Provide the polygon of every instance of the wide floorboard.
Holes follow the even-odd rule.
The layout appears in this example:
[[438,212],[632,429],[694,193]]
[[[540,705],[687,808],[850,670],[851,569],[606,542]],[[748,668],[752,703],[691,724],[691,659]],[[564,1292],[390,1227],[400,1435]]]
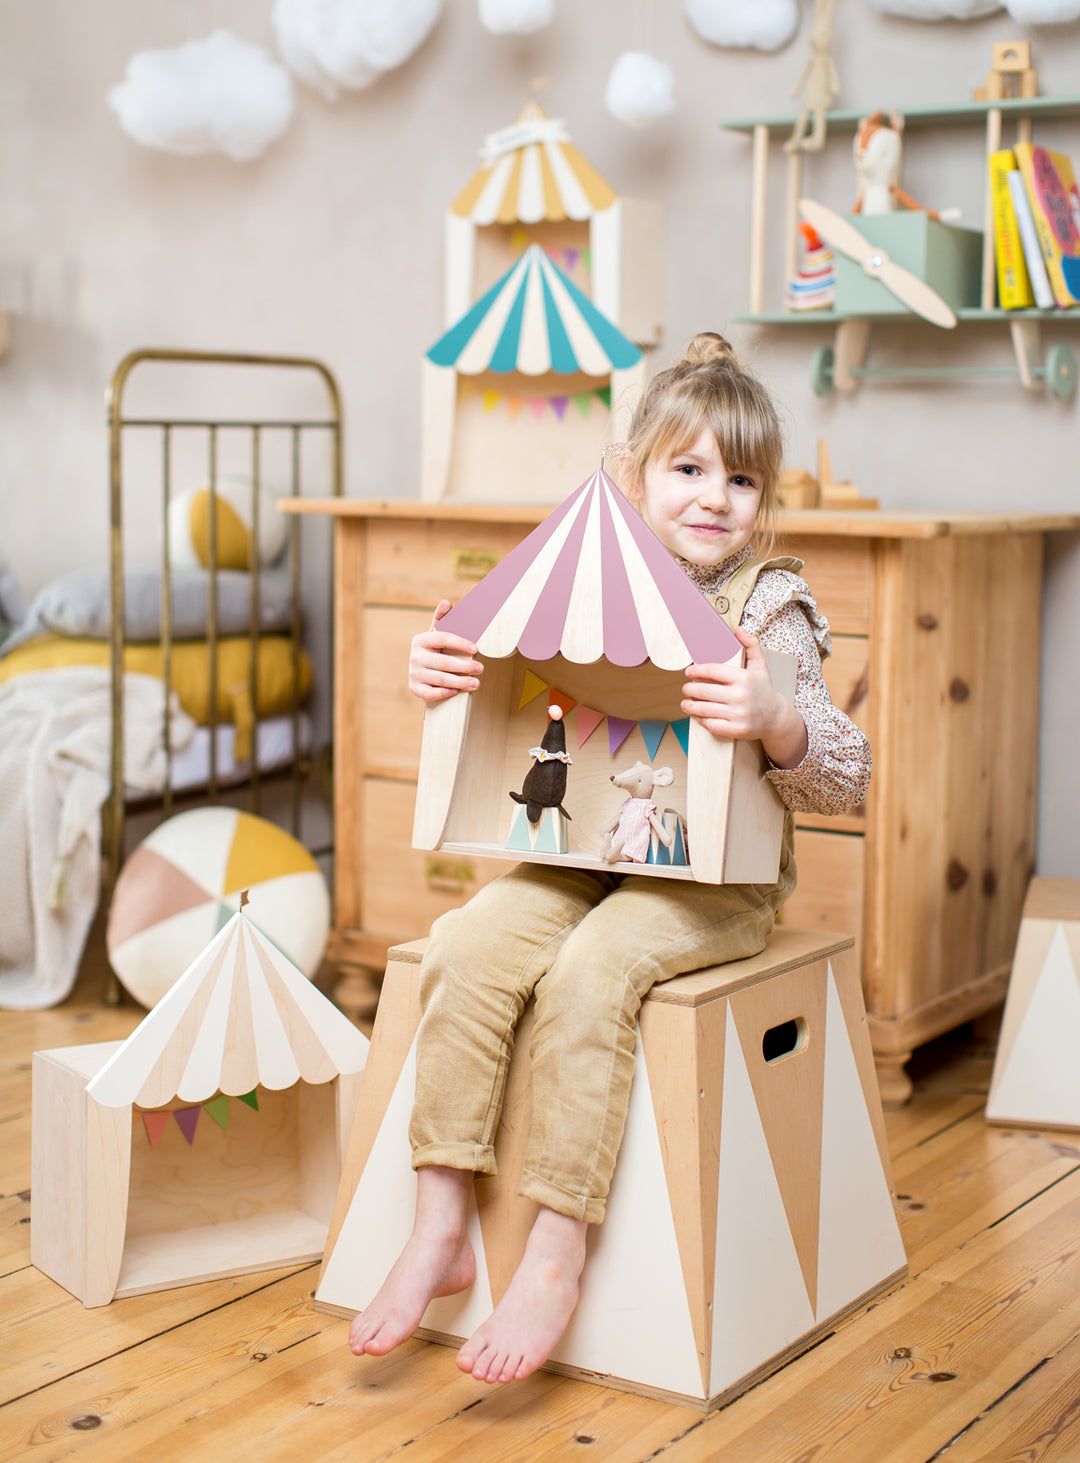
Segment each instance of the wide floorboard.
[[982,1116],[993,1053],[992,1033],[957,1032],[917,1054],[915,1098],[887,1121],[910,1272],[908,1280],[767,1380],[709,1417],[669,1404],[547,1374],[496,1390],[460,1375],[448,1349],[414,1340],[387,1358],[357,1360],[347,1351],[345,1322],[313,1312],[314,1266],[221,1280],[127,1299],[90,1311],[30,1265],[30,1063],[33,1050],[122,1037],[142,1014],[130,1007],[108,1010],[98,1004],[99,962],[90,955],[73,998],[50,1012],[0,1014],[0,1305],[3,1363],[0,1372],[0,1459],[47,1463],[54,1459],[261,1463],[310,1458],[321,1463],[376,1463],[406,1448],[409,1462],[527,1463],[593,1457],[612,1463],[705,1463],[932,1463],[1076,1463],[1080,1458],[1080,1134],[987,1128]]

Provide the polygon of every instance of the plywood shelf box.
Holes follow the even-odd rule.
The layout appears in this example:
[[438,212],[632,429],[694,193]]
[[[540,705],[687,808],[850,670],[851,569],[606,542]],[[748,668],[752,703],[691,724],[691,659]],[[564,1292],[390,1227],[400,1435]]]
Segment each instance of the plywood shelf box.
[[[604,472],[598,470],[443,619],[440,627],[475,642],[486,667],[477,692],[432,704],[425,713],[413,834],[414,848],[460,853],[668,875],[671,865],[602,862],[604,827],[619,811],[625,795],[611,783],[611,775],[637,760],[671,764],[675,781],[662,789],[664,804],[677,810],[689,835],[689,876],[708,882],[771,883],[778,873],[785,807],[764,774],[761,745],[711,736],[680,712],[681,689],[687,664],[742,661],[743,651],[732,632],[680,570]],[[519,789],[547,725],[547,702],[552,695],[573,714],[578,736],[566,740],[572,756],[568,787],[570,853],[546,854],[506,847],[515,805],[508,792]],[[796,664],[792,656],[768,653],[774,682],[793,700]],[[627,734],[620,745],[609,736],[609,726]]]
[[322,1253],[368,1044],[362,1035],[238,912],[127,1040],[36,1052],[33,1059],[32,1263],[92,1307],[129,1295],[317,1259]]

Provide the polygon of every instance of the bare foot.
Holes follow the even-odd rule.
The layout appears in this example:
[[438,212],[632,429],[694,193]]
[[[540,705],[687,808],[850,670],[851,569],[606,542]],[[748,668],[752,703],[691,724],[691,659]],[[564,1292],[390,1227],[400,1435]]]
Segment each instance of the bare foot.
[[354,1354],[384,1355],[413,1335],[432,1299],[465,1290],[475,1280],[475,1255],[465,1233],[465,1209],[474,1174],[432,1167],[419,1171],[417,1207],[413,1232],[376,1296],[350,1325],[349,1345]]
[[508,1288],[490,1318],[464,1343],[457,1356],[457,1365],[478,1380],[503,1383],[527,1377],[547,1360],[566,1328],[578,1300],[580,1275],[584,1263],[587,1225],[542,1207],[533,1226],[524,1254]]

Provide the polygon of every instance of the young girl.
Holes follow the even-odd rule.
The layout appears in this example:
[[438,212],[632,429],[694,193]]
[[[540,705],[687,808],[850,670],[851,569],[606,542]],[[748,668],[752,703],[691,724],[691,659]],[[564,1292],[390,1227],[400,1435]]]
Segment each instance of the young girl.
[[[410,1133],[418,1184],[414,1230],[379,1293],[350,1329],[352,1351],[382,1355],[413,1334],[432,1298],[463,1290],[475,1279],[475,1260],[464,1230],[474,1174],[495,1172],[493,1145],[516,1024],[530,996],[536,999],[531,1071],[532,1115],[521,1193],[540,1205],[522,1260],[496,1310],[458,1352],[458,1365],[477,1379],[500,1383],[527,1376],[549,1358],[576,1305],[589,1223],[601,1223],[627,1111],[639,1005],[655,981],[759,953],[795,881],[792,809],[834,814],[849,810],[866,796],[871,754],[863,734],[831,702],[820,671],[829,631],[792,559],[768,560],[783,442],[772,401],[718,335],[695,337],[684,360],[652,380],[634,416],[620,485],[643,519],[731,627],[745,649],[745,666],[693,665],[687,669],[681,710],[717,737],[759,739],[772,765],[768,773],[788,809],[778,878],[772,885],[718,885],[527,864],[484,887],[467,905],[436,920],[422,966],[416,1097]],[[450,603],[442,601],[429,631],[413,639],[409,688],[428,703],[477,689],[483,669],[472,643],[436,628]],[[794,707],[774,690],[761,646],[789,651],[799,659]]]

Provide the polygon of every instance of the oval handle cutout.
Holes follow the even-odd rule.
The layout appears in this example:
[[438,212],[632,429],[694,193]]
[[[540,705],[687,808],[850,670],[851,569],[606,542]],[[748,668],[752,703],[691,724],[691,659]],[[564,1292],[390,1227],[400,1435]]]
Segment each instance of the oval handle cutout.
[[774,1063],[803,1049],[806,1045],[807,1029],[805,1020],[800,1017],[783,1022],[766,1030],[762,1039],[762,1054],[766,1063]]

